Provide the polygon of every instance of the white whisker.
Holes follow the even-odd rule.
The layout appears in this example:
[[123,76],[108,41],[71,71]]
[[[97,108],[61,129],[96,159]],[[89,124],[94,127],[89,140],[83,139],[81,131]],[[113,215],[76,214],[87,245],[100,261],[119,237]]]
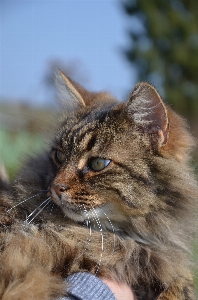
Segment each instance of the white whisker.
[[27,223],[29,224],[42,212],[45,207],[49,204],[50,200],[40,209],[40,211]]
[[87,227],[88,229],[89,227],[89,233],[90,237],[86,239],[86,248],[85,246],[82,252],[79,256],[75,258],[75,262],[76,261],[84,254],[87,249],[89,244],[91,241],[92,230],[91,227],[91,223],[90,221],[88,212],[84,204],[83,204],[79,206],[83,207],[83,210],[87,217],[87,219],[85,219],[85,223]]
[[30,200],[35,197],[41,194],[41,192],[37,194],[28,198],[13,206],[13,207],[6,211],[7,212],[8,212],[13,209],[17,207],[27,201]]
[[39,208],[49,200],[49,198],[48,198],[45,200],[35,209],[34,210],[32,213],[30,213],[26,219],[26,222]]
[[55,205],[54,203],[51,203],[50,215],[52,215],[52,212]]
[[[85,219],[85,222],[88,229],[89,227],[89,233],[91,238],[92,233],[92,229],[90,220],[88,212],[84,204],[82,205],[85,213],[87,217],[87,219]],[[87,240],[90,242],[91,240],[92,239]]]
[[114,241],[113,247],[113,251],[111,252],[114,252],[115,248],[115,230],[113,225],[110,219],[102,208],[99,209],[103,212],[103,213],[107,219],[112,229],[113,235],[113,243]]
[[[51,197],[50,197],[45,200],[35,209],[34,210],[33,212],[29,214],[24,222],[26,224],[30,224],[43,210],[50,202]],[[29,220],[31,216],[33,216],[34,214],[34,216],[28,223],[28,219]],[[39,210],[37,214],[36,212],[35,216],[34,213],[38,210]]]
[[103,232],[102,225],[99,218],[96,210],[94,209],[96,208],[93,208],[90,210],[93,216],[94,220],[95,220],[101,235],[101,251],[99,261],[97,265],[97,268],[95,274],[96,276],[98,272],[99,271],[102,260],[104,249],[104,237]]
[[83,210],[85,214],[87,217],[84,222],[85,222],[86,226],[89,230],[89,232],[90,238],[87,238],[87,240],[88,244],[89,244],[91,240],[92,230],[91,224],[88,211],[87,210],[84,204],[80,205],[83,207]]

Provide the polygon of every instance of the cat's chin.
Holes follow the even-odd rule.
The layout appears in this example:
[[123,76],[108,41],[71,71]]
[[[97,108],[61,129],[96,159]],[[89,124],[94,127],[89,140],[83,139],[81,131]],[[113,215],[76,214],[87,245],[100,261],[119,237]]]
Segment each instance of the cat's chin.
[[64,214],[72,220],[79,223],[80,221],[80,223],[85,221],[83,217],[80,212],[78,213],[76,212],[71,208],[65,206],[61,206],[61,208]]
[[51,198],[52,201],[59,207],[60,207],[65,216],[66,216],[72,220],[76,222],[83,222],[84,220],[81,214],[81,211],[76,211],[74,207],[68,202],[65,201],[65,199],[63,200],[57,196],[57,195],[53,189],[52,189],[50,194]]

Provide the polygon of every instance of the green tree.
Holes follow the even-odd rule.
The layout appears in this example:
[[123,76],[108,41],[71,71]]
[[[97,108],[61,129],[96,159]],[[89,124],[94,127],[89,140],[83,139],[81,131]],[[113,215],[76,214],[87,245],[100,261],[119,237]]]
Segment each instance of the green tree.
[[130,43],[128,48],[125,52],[127,58],[131,63],[133,67],[137,70],[137,80],[145,80],[155,85],[159,90],[165,100],[176,110],[195,123],[198,118],[198,0],[192,0],[123,0],[122,4],[126,13],[131,19],[131,25],[129,29]]

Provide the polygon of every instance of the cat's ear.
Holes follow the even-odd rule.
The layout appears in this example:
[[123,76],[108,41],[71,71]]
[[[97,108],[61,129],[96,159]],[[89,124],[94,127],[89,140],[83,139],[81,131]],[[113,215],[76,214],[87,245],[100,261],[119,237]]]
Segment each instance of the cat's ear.
[[144,82],[140,82],[142,83],[137,84],[131,93],[130,92],[129,98],[126,104],[127,108],[127,112],[133,120],[138,127],[144,132],[152,135],[154,139],[157,143],[159,148],[167,143],[169,130],[169,123],[168,119],[167,110],[161,98],[155,88],[151,84]]
[[69,78],[61,71],[59,69],[55,77],[58,90],[59,93],[58,98],[59,102],[63,107],[66,112],[74,111],[80,107],[90,107],[96,105],[100,105],[113,103],[117,103],[116,99],[105,92],[90,92],[88,91],[80,85]]
[[78,106],[86,106],[85,102],[83,99],[83,98],[77,89],[75,85],[77,85],[62,72],[63,71],[58,70],[56,73],[55,79],[59,94],[59,100],[63,105],[63,106],[67,108],[68,111],[72,110]]

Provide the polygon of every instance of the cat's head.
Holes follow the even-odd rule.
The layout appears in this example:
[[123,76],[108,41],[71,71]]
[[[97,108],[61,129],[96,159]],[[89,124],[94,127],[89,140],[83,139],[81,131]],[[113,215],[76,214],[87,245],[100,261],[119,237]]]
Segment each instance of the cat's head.
[[[182,165],[186,159],[186,155],[193,142],[186,129],[184,121],[164,104],[154,87],[147,83],[142,82],[136,85],[125,102],[119,102],[107,93],[90,93],[77,84],[68,79],[63,73],[59,72],[59,80],[61,84],[61,98],[64,105],[59,127],[59,133],[56,137],[52,146],[51,157],[51,164],[52,178],[50,183],[49,192],[53,200],[63,211],[65,215],[78,222],[94,221],[96,226],[108,229],[122,230],[122,227],[131,226],[126,224],[134,224],[135,220],[143,218],[154,212],[167,209],[170,201],[170,189],[167,182],[171,181],[171,164]],[[162,166],[169,160],[169,166]],[[142,227],[147,226],[142,223]]]

